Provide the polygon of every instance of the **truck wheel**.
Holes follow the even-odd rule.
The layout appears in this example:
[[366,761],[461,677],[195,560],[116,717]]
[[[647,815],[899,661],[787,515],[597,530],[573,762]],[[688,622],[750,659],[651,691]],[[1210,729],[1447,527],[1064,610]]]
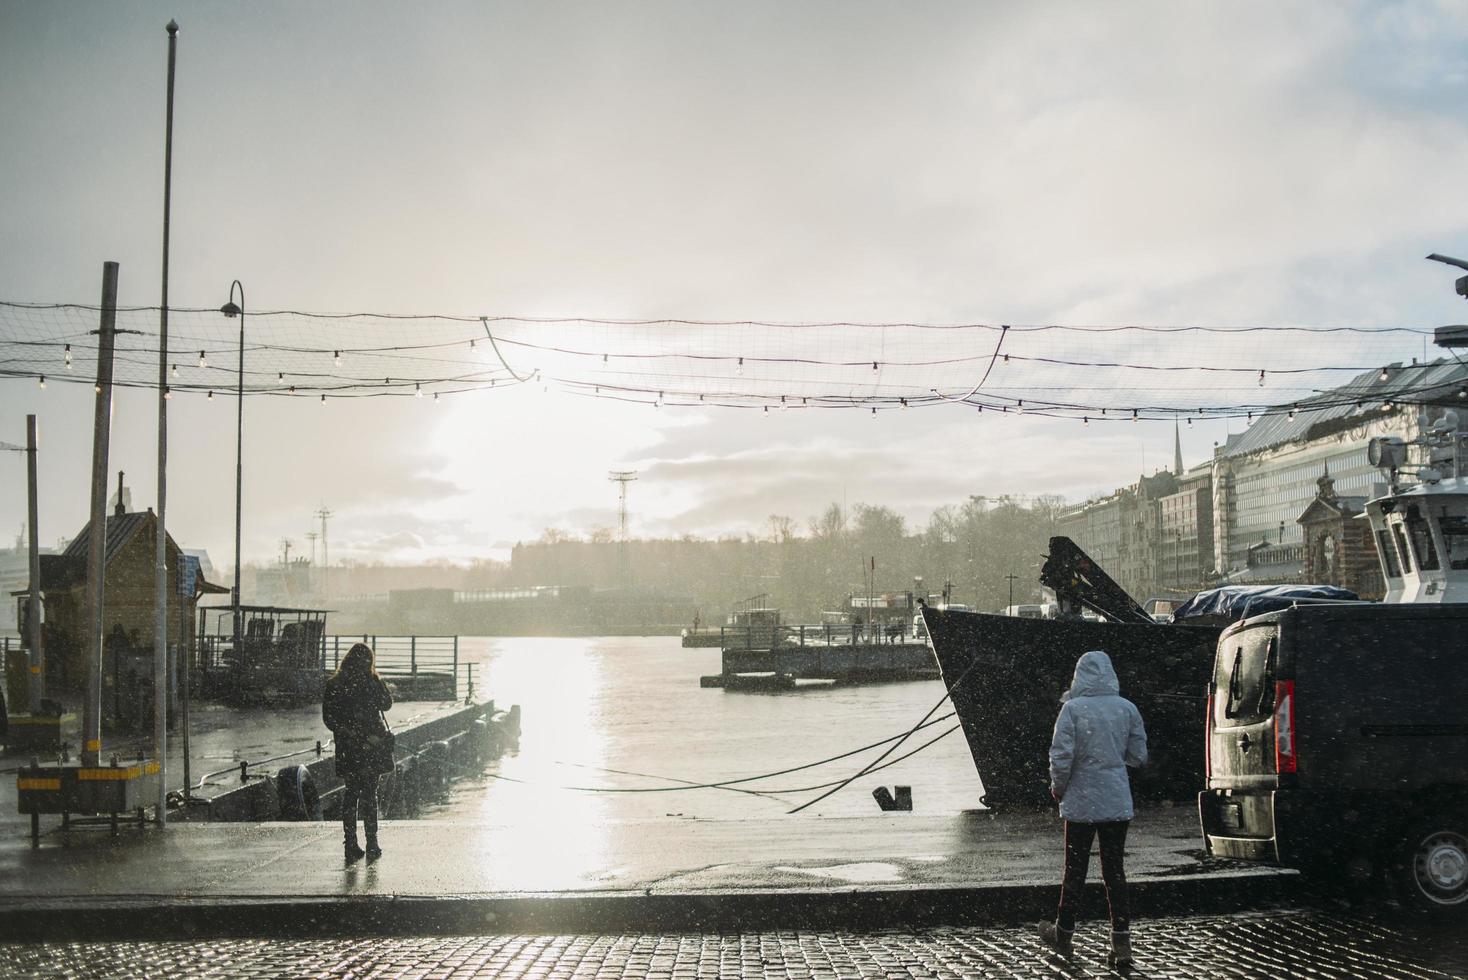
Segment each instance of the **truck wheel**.
[[1468,911],[1468,837],[1459,821],[1444,816],[1417,824],[1404,839],[1395,875],[1401,899],[1407,906],[1426,912]]

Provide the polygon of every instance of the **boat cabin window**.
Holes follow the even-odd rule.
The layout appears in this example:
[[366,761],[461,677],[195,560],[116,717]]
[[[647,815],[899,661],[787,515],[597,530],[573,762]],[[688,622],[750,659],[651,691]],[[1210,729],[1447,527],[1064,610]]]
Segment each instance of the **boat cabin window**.
[[1379,530],[1377,534],[1377,546],[1385,568],[1386,576],[1391,579],[1401,578],[1402,572],[1395,550],[1389,538],[1386,530]]
[[1393,524],[1392,528],[1398,551],[1404,571],[1410,573],[1413,569],[1410,549],[1408,545],[1405,533],[1401,524]]
[[1444,515],[1440,519],[1439,524],[1442,534],[1449,567],[1454,570],[1468,570],[1468,517]]
[[1417,506],[1409,507],[1406,516],[1407,525],[1410,531],[1417,566],[1422,571],[1438,570],[1440,565],[1429,524]]

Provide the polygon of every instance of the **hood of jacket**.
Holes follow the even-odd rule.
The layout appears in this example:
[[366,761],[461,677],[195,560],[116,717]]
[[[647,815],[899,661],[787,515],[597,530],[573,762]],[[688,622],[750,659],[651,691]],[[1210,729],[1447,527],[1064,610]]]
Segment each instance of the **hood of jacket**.
[[1062,698],[1062,702],[1075,698],[1082,697],[1119,694],[1119,682],[1109,656],[1103,651],[1091,651],[1082,655],[1077,662],[1071,686]]

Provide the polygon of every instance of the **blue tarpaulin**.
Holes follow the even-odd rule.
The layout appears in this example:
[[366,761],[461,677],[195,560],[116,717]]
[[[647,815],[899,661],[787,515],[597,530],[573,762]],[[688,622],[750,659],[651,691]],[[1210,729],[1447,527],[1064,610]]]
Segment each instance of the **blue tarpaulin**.
[[1279,585],[1275,586],[1227,586],[1198,593],[1181,605],[1174,613],[1174,622],[1207,617],[1223,619],[1229,621],[1286,608],[1297,602],[1340,601],[1356,601],[1360,598],[1350,590],[1326,585]]

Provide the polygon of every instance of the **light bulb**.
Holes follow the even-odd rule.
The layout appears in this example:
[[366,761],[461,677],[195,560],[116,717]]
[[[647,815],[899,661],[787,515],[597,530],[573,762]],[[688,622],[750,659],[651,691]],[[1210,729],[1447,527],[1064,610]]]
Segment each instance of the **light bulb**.
[[1193,421],[1191,417],[1188,417],[1186,421],[1188,426],[1191,426]]
[[171,365],[171,377],[177,380],[178,376],[178,371],[177,364],[175,363]]
[[1089,426],[1089,418],[1087,417],[1083,417],[1083,426]]
[[211,389],[207,394],[206,400],[212,401],[214,397],[214,393]]
[[415,383],[415,397],[421,399],[423,395],[420,383]]
[[1023,399],[1017,401],[1017,414],[1023,414],[1024,412]]
[[69,343],[65,345],[64,355],[65,365],[68,370],[72,369],[73,364],[72,351]]
[[342,362],[341,359],[341,355],[339,350],[334,351],[334,366],[340,367]]
[[1379,374],[1379,380],[1384,382],[1389,379],[1389,373],[1387,368],[1383,367]]
[[325,404],[326,400],[326,396],[327,395],[323,394],[320,397],[320,402],[321,404]]
[[877,414],[877,410],[874,406],[871,410],[871,415],[874,420]]
[[171,400],[171,389],[166,385],[163,392],[163,396],[165,400]]
[[1265,385],[1266,377],[1266,373],[1264,369],[1261,369],[1257,380],[1257,384],[1261,387]]
[[284,377],[283,372],[278,372],[278,382],[283,382]]
[[736,374],[742,376],[744,369],[744,359],[741,355],[738,359],[736,369]]
[[207,367],[206,351],[201,350],[199,354],[198,367],[202,369]]
[[875,372],[879,370],[878,362],[874,360],[872,363],[872,370]]
[[38,381],[38,387],[43,390],[45,389],[46,385],[46,380],[44,375],[40,375]]
[[1138,410],[1134,409],[1133,411],[1132,420],[1134,422],[1138,421],[1139,417]]
[[1288,414],[1288,418],[1292,420],[1296,417],[1298,406],[1296,405],[1291,408]]

